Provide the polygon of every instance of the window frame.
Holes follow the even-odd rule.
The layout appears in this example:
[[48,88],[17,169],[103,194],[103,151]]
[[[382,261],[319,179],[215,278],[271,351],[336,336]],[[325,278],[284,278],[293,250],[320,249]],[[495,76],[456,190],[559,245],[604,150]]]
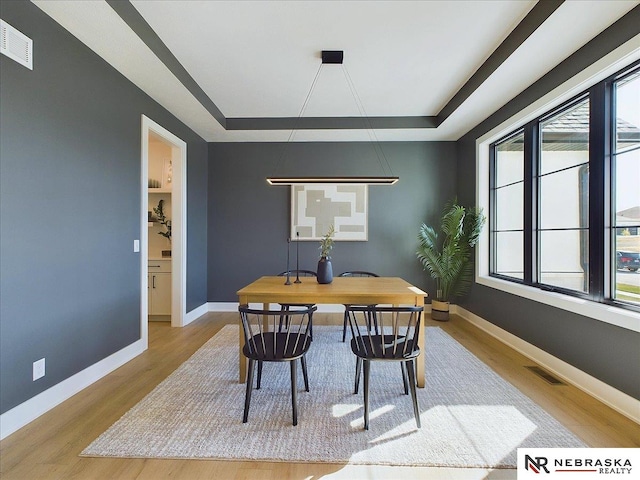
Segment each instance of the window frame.
[[[497,260],[493,246],[496,241],[496,234],[499,232],[495,224],[496,212],[496,204],[495,197],[497,189],[495,182],[495,165],[496,155],[495,148],[490,148],[489,154],[490,158],[489,167],[490,171],[489,175],[490,201],[490,212],[488,216],[487,227],[490,233],[490,243],[492,246],[489,251],[490,271],[494,272],[493,276],[518,283],[525,283],[526,273],[526,266],[527,260],[523,256],[523,280],[515,277],[497,273],[495,271],[497,264]],[[523,134],[523,146],[526,146],[526,138],[524,128],[519,128],[496,141],[492,146],[506,142]],[[527,171],[526,152],[523,151],[524,162],[523,167],[523,187],[525,198],[527,195]],[[523,215],[523,243],[526,244],[527,240],[525,236],[527,220],[526,215]]]
[[[542,229],[541,223],[540,200],[540,182],[543,177],[557,172],[541,173],[542,153],[542,124],[551,118],[560,116],[585,100],[589,102],[589,144],[588,149],[589,183],[591,183],[592,160],[594,156],[593,144],[591,136],[592,129],[591,118],[592,99],[591,90],[579,94],[529,123],[532,130],[531,135],[537,137],[531,139],[532,146],[530,158],[530,169],[532,173],[531,214],[532,220],[531,235],[535,244],[526,254],[530,256],[529,260],[532,267],[531,285],[546,291],[556,292],[581,298],[590,299],[589,288],[587,292],[584,292],[546,283],[541,280],[541,265],[542,257],[540,249],[540,238],[543,231],[551,231],[547,229]],[[590,215],[587,230],[589,238],[589,268],[587,282],[591,287],[592,257],[591,259],[592,241],[591,235],[592,227]],[[592,210],[592,196],[589,194],[589,201],[588,212]],[[577,229],[564,229],[568,231]],[[588,191],[591,192],[591,184]]]
[[[605,213],[605,225],[609,225],[609,235],[605,240],[609,247],[604,253],[604,262],[606,266],[604,270],[605,279],[603,287],[605,301],[613,305],[640,311],[640,306],[614,298],[614,293],[617,261],[616,256],[616,234],[618,227],[615,220],[615,192],[613,186],[616,179],[617,157],[640,149],[640,147],[635,147],[618,150],[617,143],[617,122],[609,121],[609,130],[605,133],[609,135],[607,144],[608,148],[606,155],[609,160],[605,165],[605,195],[608,200]],[[615,118],[614,114],[617,104],[617,98],[615,94],[615,84],[633,75],[640,75],[640,60],[611,77],[607,90],[608,95],[606,112]]]
[[610,212],[612,188],[612,153],[615,134],[613,122],[613,84],[640,67],[640,60],[627,58],[607,65],[596,64],[532,104],[524,110],[476,140],[476,154],[477,204],[489,213],[489,226],[491,222],[493,175],[492,167],[494,160],[493,146],[524,130],[525,134],[525,176],[534,174],[540,147],[538,123],[550,116],[558,114],[588,96],[590,101],[589,142],[589,266],[587,293],[539,284],[537,277],[537,241],[537,182],[525,179],[525,211],[524,280],[492,273],[492,226],[481,236],[476,253],[476,282],[481,284],[632,330],[640,332],[640,306],[615,300],[612,294],[611,255],[613,231]]

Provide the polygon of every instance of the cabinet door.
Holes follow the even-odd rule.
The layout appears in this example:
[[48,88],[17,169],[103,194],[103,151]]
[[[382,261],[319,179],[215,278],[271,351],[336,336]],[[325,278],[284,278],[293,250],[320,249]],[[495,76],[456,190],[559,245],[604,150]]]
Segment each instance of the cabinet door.
[[149,296],[150,300],[149,315],[171,315],[171,273],[154,273],[149,275],[151,276],[149,286],[150,292]]

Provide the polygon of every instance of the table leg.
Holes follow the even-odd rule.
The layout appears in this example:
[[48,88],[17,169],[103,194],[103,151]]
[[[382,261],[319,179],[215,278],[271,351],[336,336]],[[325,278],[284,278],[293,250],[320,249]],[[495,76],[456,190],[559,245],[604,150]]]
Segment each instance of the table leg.
[[239,323],[240,321],[239,330],[239,383],[245,383],[246,379],[247,371],[247,360],[243,353],[243,350],[245,342],[243,329],[241,320],[239,315]]
[[[420,349],[420,353],[416,361],[416,381],[418,388],[425,388],[425,378],[426,374],[425,369],[425,358],[426,346],[425,342],[426,340],[425,333],[426,329],[425,320],[425,315],[423,310],[422,315],[421,327],[419,332],[418,343]],[[419,296],[416,300],[416,306],[420,306],[424,307],[424,296]]]
[[[245,383],[247,376],[247,360],[243,353],[243,349],[245,344],[244,334],[241,322],[240,315],[239,318],[239,361],[239,383]],[[268,316],[264,316],[264,324],[265,332],[268,328]],[[240,299],[239,305],[248,304],[247,299]],[[265,302],[262,309],[267,310],[271,304]]]
[[[247,374],[247,360],[243,353],[243,349],[245,344],[244,334],[242,325],[242,321],[240,315],[238,316],[239,326],[239,383],[245,383]],[[239,297],[239,305],[248,305],[248,298],[244,297]]]
[[[263,319],[263,331],[265,332],[269,331],[269,316],[264,314]],[[269,310],[270,306],[270,303],[263,303],[263,309],[264,311]]]
[[[423,321],[419,332],[418,343],[420,349],[420,353],[416,361],[416,381],[419,388],[425,388],[425,326]],[[424,317],[424,311],[423,314]]]

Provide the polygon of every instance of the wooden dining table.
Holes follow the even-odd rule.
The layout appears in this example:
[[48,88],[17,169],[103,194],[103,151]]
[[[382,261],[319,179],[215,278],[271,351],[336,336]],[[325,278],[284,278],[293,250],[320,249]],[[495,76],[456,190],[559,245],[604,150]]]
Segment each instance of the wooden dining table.
[[[330,284],[319,284],[315,277],[300,277],[301,283],[296,283],[294,278],[290,278],[291,284],[285,285],[286,278],[282,276],[264,276],[237,291],[240,306],[252,303],[262,303],[266,311],[271,303],[300,304],[332,304],[343,305],[347,304],[362,305],[381,304],[423,306],[427,294],[417,287],[398,277],[335,277]],[[424,328],[421,328],[419,334],[420,355],[417,361],[417,386],[423,388],[425,384],[424,341]],[[242,329],[239,329],[239,383],[246,382],[246,358],[242,352],[244,345],[244,335]]]

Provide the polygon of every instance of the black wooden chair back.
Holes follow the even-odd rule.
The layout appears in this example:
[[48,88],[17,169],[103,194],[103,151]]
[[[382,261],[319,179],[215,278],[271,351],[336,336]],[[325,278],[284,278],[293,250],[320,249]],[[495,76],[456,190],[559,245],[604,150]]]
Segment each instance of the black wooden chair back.
[[[310,277],[317,277],[317,273],[315,271],[300,269],[294,269],[279,273],[278,276],[287,276],[289,273],[289,278]],[[291,304],[284,304],[280,303],[281,310],[285,311],[289,311],[293,307],[302,307],[309,308],[315,305],[313,304],[299,304],[295,303]],[[311,331],[311,339],[312,337],[312,329]]]
[[344,272],[339,275],[341,277],[379,277],[379,275],[375,273],[366,271],[346,271],[348,272]]
[[286,276],[288,272],[290,276],[291,277],[296,277],[296,275],[300,277],[317,277],[317,273],[315,271],[300,269],[292,269],[294,270],[285,271],[278,274],[278,276]]
[[[339,277],[379,277],[379,275],[375,273],[366,271],[347,271],[340,274]],[[346,310],[345,311],[343,322],[343,331],[342,340],[344,343],[346,339],[346,335],[348,320]],[[372,326],[370,322],[370,327]]]

